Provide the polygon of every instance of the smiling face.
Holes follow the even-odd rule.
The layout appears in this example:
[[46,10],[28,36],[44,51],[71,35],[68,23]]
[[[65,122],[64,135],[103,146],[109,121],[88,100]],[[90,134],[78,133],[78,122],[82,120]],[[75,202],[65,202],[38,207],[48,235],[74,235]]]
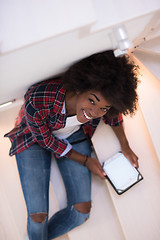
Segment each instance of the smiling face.
[[78,121],[82,123],[84,123],[92,119],[96,118],[101,117],[107,113],[111,106],[109,102],[102,96],[100,92],[92,90],[89,90],[89,91],[82,93],[77,94],[76,103],[75,108],[76,106],[76,112]]

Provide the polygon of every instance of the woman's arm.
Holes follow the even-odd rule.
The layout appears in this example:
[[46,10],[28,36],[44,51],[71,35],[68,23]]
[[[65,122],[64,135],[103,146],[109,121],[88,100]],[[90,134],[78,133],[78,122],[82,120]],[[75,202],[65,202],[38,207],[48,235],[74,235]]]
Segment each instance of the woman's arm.
[[118,139],[120,143],[122,152],[125,156],[131,163],[133,166],[138,168],[139,167],[138,162],[138,158],[135,153],[134,153],[130,147],[124,131],[123,126],[122,124],[118,126],[111,126]]
[[[45,113],[46,115],[48,114],[47,110],[42,110],[41,112],[33,106],[32,102],[31,101],[27,101],[25,107],[25,117],[27,125],[29,130],[32,133],[33,139],[34,137],[39,144],[39,145],[47,150],[51,151],[52,152],[58,156],[56,157],[60,157],[66,149],[68,145],[64,140],[59,139],[56,137],[54,135],[48,125],[45,119]],[[66,155],[68,158],[70,155],[72,150],[69,150]]]

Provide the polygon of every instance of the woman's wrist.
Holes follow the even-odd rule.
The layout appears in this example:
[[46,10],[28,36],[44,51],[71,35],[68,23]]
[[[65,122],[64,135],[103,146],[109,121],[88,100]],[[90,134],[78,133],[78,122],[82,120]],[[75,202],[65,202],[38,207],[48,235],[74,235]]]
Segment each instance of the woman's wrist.
[[86,155],[86,157],[84,161],[83,166],[86,166],[88,159],[88,155]]
[[72,152],[69,158],[83,165],[83,166],[87,166],[86,165],[88,161],[88,157],[89,159],[88,155],[84,155],[72,149]]

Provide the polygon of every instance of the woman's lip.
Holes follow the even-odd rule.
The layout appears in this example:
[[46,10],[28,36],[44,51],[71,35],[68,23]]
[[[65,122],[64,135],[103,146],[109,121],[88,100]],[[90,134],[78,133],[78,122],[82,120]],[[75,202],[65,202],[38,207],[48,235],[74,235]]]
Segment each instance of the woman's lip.
[[86,110],[82,110],[84,116],[87,120],[91,120],[92,118],[93,117],[89,117],[85,111]]

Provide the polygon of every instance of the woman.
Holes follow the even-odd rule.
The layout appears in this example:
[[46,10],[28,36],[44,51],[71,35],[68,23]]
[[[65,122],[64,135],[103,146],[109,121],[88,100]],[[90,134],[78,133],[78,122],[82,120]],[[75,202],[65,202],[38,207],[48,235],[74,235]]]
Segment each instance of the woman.
[[[36,84],[30,87],[25,95],[25,101],[15,125],[14,129],[4,136],[9,137],[12,143],[10,151],[10,155],[16,155],[17,164],[28,213],[28,233],[29,239],[40,240],[53,239],[82,224],[88,219],[91,206],[91,173],[99,176],[100,178],[105,179],[105,174],[100,163],[97,159],[91,157],[91,149],[90,140],[101,118],[112,127],[120,142],[123,153],[134,166],[138,167],[138,158],[130,148],[122,126],[122,114],[128,114],[132,115],[136,110],[137,96],[136,92],[137,82],[136,67],[130,63],[127,57],[115,58],[112,51],[108,51],[95,54],[76,63],[67,70],[61,77],[47,80]],[[66,208],[58,212],[48,221],[48,198],[51,160],[51,153],[54,154],[66,188],[68,204]]]

